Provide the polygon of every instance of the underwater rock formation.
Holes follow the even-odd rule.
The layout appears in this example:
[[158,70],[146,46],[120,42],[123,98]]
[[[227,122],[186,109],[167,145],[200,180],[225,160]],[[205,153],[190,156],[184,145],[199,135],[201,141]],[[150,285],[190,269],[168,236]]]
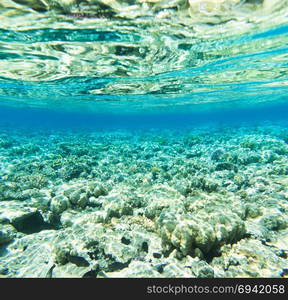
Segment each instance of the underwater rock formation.
[[[207,136],[205,127],[180,132],[174,131],[159,133],[155,137],[153,131],[119,132],[115,131],[103,133],[70,136],[47,132],[46,140],[54,139],[48,148],[41,135],[33,134],[33,142],[38,148],[37,152],[31,151],[20,152],[11,151],[14,146],[2,145],[0,217],[0,243],[1,257],[0,272],[2,277],[248,277],[285,277],[287,266],[288,195],[286,175],[288,146],[286,140],[286,127],[268,125],[260,128],[227,128],[219,134],[217,128]],[[85,172],[81,171],[72,177],[58,176],[70,168],[73,160],[73,165],[89,165]],[[15,130],[13,141],[21,141],[23,150],[31,144],[31,137]],[[45,177],[45,184],[35,186],[35,178]],[[60,156],[64,143],[66,151],[65,156]],[[30,175],[34,180],[26,180]]]

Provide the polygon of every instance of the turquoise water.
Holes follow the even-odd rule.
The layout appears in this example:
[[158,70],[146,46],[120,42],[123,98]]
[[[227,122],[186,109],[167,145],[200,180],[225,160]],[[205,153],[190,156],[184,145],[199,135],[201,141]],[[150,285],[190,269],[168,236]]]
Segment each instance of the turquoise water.
[[287,277],[288,214],[288,47],[288,2],[283,0],[244,1],[232,0],[162,1],[0,1],[0,277]]
[[[3,3],[2,24],[0,39],[1,55],[0,88],[1,105],[42,108],[66,111],[121,114],[130,113],[185,112],[199,110],[257,107],[261,103],[285,103],[287,90],[287,2],[277,0],[269,5],[268,1],[232,1],[233,5],[227,12],[222,5],[206,12],[201,9],[188,17],[185,13],[190,10],[183,4],[165,4],[160,1],[159,7],[155,8],[152,4],[150,13],[143,7],[133,8],[131,15],[127,12],[130,5],[115,9],[114,5],[103,8],[100,4],[78,5],[66,7],[65,2],[57,1],[64,7],[56,9],[51,2],[43,11],[33,1],[29,5],[23,5],[21,9]],[[128,14],[125,18],[116,16],[124,11]],[[112,10],[117,15],[113,18],[107,12]],[[103,16],[98,16],[99,11],[106,12]],[[140,16],[134,17],[134,8]],[[177,11],[185,15],[178,16]]]

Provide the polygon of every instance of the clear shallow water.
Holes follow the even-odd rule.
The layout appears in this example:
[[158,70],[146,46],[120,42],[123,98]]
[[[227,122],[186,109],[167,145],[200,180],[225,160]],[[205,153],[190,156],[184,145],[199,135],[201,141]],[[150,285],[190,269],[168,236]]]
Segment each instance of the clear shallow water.
[[0,272],[0,277],[287,277],[288,211],[288,117],[287,89],[288,1],[274,0],[116,1],[76,1],[0,0]]
[[61,111],[82,111],[99,113],[156,112],[167,111],[184,112],[202,109],[233,107],[248,107],[268,102],[286,102],[287,86],[287,46],[288,42],[287,9],[287,1],[223,1],[207,0],[196,6],[191,2],[180,1],[138,2],[124,3],[100,1],[74,4],[70,2],[48,2],[47,6],[39,1],[2,3],[0,46],[0,94],[1,104],[9,106],[25,105],[35,107],[51,108]]

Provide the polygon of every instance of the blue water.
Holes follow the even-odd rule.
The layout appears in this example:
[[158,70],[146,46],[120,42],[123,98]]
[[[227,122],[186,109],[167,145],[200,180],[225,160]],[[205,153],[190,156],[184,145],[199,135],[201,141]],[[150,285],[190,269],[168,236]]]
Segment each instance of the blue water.
[[286,0],[275,0],[270,7],[266,1],[229,1],[229,9],[221,6],[223,1],[218,1],[221,9],[198,11],[193,1],[68,1],[18,1],[0,4],[0,273],[0,277],[269,277],[287,277],[287,251],[288,221],[287,217],[288,133],[288,13]]
[[[55,13],[52,9],[46,16],[47,20],[31,23],[30,27],[14,28],[12,17],[6,17],[0,36],[0,59],[1,63],[0,82],[0,106],[24,109],[41,109],[43,113],[52,110],[57,114],[67,112],[88,114],[90,119],[92,114],[114,115],[131,114],[192,114],[204,111],[210,114],[218,114],[222,109],[242,115],[242,109],[257,110],[259,105],[283,105],[287,101],[288,29],[285,19],[287,9],[279,7],[270,12],[279,16],[279,22],[251,21],[250,28],[241,33],[243,25],[241,22],[229,31],[231,25],[209,25],[203,32],[197,33],[192,26],[165,23],[166,32],[157,32],[158,21],[154,18],[124,21],[107,20],[112,26],[106,26],[95,19],[80,19],[71,17],[69,26],[61,27],[51,19]],[[201,19],[196,26],[207,26]],[[264,108],[263,117],[266,118]]]
[[283,100],[280,104],[259,104],[255,107],[249,108],[222,108],[217,107],[213,109],[210,107],[204,111],[194,111],[187,113],[169,111],[165,113],[161,112],[149,113],[109,113],[103,114],[91,113],[51,111],[46,109],[25,108],[12,108],[2,107],[0,114],[0,126],[15,128],[46,129],[70,129],[68,128],[94,130],[105,129],[164,128],[186,128],[209,124],[216,126],[220,124],[233,126],[241,124],[261,125],[261,122],[287,121],[288,111],[288,105]]

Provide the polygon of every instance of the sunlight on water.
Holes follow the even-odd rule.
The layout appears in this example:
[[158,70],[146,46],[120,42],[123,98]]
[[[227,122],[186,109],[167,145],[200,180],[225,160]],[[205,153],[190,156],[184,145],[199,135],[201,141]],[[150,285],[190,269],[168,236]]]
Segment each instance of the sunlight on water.
[[242,1],[238,0],[156,1],[143,0],[127,1],[63,1],[53,1],[27,0],[23,1],[1,0],[0,5],[1,10],[0,47],[0,92],[1,102],[6,105],[19,105],[19,102],[32,106],[78,109],[80,105],[89,111],[123,111],[165,109],[196,109],[194,104],[215,103],[249,105],[260,102],[282,101],[287,93],[287,61],[288,29],[287,24],[288,2],[284,0],[256,0]]

